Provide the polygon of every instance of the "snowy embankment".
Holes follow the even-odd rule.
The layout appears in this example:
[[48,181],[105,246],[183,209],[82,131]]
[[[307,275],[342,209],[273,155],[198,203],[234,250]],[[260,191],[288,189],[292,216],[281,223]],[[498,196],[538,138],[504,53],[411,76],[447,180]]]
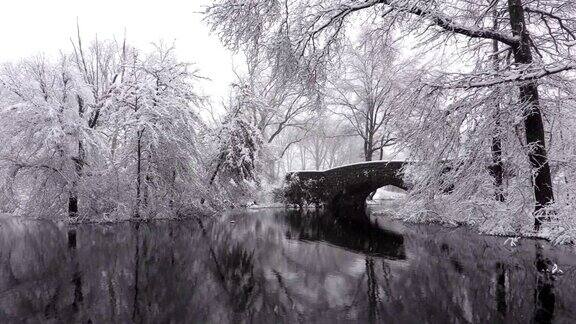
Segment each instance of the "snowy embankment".
[[75,217],[70,217],[65,213],[47,215],[39,214],[31,214],[19,212],[15,213],[0,213],[0,220],[5,219],[15,219],[39,221],[47,221],[64,224],[117,224],[127,222],[143,222],[169,220],[181,220],[202,217],[211,217],[219,214],[224,210],[216,210],[205,208],[189,208],[185,209],[175,210],[169,212],[147,213],[143,213],[137,216],[133,213],[126,212],[122,213],[81,214]]
[[281,208],[285,208],[286,206],[282,203],[272,202],[273,203],[256,204],[252,204],[245,207],[248,209],[264,209]]
[[472,200],[465,202],[457,202],[451,201],[449,195],[426,202],[419,201],[415,202],[410,199],[399,199],[389,200],[384,204],[380,204],[371,214],[375,216],[384,216],[412,223],[435,223],[447,226],[467,226],[476,230],[482,234],[518,238],[536,238],[545,239],[555,244],[576,244],[576,221],[572,217],[574,210],[571,206],[560,208],[556,207],[550,217],[544,221],[539,231],[534,231],[534,220],[530,206],[500,203],[492,200]]

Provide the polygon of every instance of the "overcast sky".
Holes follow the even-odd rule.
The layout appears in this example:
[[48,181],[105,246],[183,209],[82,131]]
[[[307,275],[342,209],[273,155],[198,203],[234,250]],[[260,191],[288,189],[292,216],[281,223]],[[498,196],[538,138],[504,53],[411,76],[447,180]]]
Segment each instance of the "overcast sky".
[[[147,48],[151,43],[159,40],[176,41],[177,54],[181,60],[196,63],[203,75],[213,80],[204,82],[205,93],[216,97],[225,96],[229,83],[234,80],[232,53],[223,47],[215,35],[210,35],[209,27],[204,24],[200,12],[210,0],[164,0],[160,1],[144,0],[3,0],[0,12],[0,61],[16,60],[43,52],[50,56],[56,56],[61,48],[69,52],[71,48],[70,38],[75,36],[77,17],[80,24],[81,31],[84,39],[92,39],[97,34],[99,39],[112,38],[122,39],[125,29],[129,43],[139,48]],[[237,58],[236,65],[241,65]]]

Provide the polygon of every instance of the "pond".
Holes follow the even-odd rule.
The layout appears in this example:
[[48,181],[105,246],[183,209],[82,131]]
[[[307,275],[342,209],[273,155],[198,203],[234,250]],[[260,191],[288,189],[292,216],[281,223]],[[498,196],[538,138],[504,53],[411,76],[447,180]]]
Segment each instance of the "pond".
[[[162,323],[167,322],[206,323],[351,322],[440,323],[557,322],[576,322],[576,255],[571,247],[554,247],[543,241],[523,239],[514,247],[503,238],[478,235],[464,228],[447,228],[434,225],[409,225],[383,218],[373,219],[372,223],[359,224],[336,219],[326,212],[301,212],[271,209],[230,212],[215,220],[128,222],[111,225],[70,225],[20,219],[0,220],[0,322]],[[564,274],[551,273],[556,263]]]

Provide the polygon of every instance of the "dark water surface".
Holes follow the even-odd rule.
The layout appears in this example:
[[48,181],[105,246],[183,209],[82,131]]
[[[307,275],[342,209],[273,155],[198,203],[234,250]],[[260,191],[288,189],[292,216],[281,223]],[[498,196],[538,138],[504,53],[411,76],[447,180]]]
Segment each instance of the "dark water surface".
[[[576,256],[570,247],[552,247],[543,241],[521,240],[516,248],[504,243],[504,239],[477,235],[465,229],[449,229],[431,225],[407,225],[379,218],[380,225],[353,225],[324,214],[307,214],[278,210],[239,211],[216,221],[162,221],[108,225],[67,225],[16,219],[0,220],[0,322],[165,323],[225,323],[328,322],[445,323],[485,323],[576,322]],[[549,273],[555,262],[565,273],[560,276]]]

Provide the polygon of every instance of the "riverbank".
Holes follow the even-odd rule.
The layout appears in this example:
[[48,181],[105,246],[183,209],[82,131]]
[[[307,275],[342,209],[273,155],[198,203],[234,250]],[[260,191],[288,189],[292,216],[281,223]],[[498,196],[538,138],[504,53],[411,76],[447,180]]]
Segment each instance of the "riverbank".
[[383,204],[373,205],[371,214],[375,216],[383,216],[409,223],[418,224],[438,224],[448,227],[454,227],[465,226],[483,235],[498,236],[513,238],[535,238],[547,240],[556,245],[571,245],[576,246],[576,222],[571,216],[570,210],[563,210],[555,209],[555,213],[543,222],[539,231],[534,231],[534,216],[528,208],[512,208],[508,205],[492,202],[481,201],[456,204],[438,199],[437,201],[425,203],[419,202],[412,202],[405,200],[390,200]]

